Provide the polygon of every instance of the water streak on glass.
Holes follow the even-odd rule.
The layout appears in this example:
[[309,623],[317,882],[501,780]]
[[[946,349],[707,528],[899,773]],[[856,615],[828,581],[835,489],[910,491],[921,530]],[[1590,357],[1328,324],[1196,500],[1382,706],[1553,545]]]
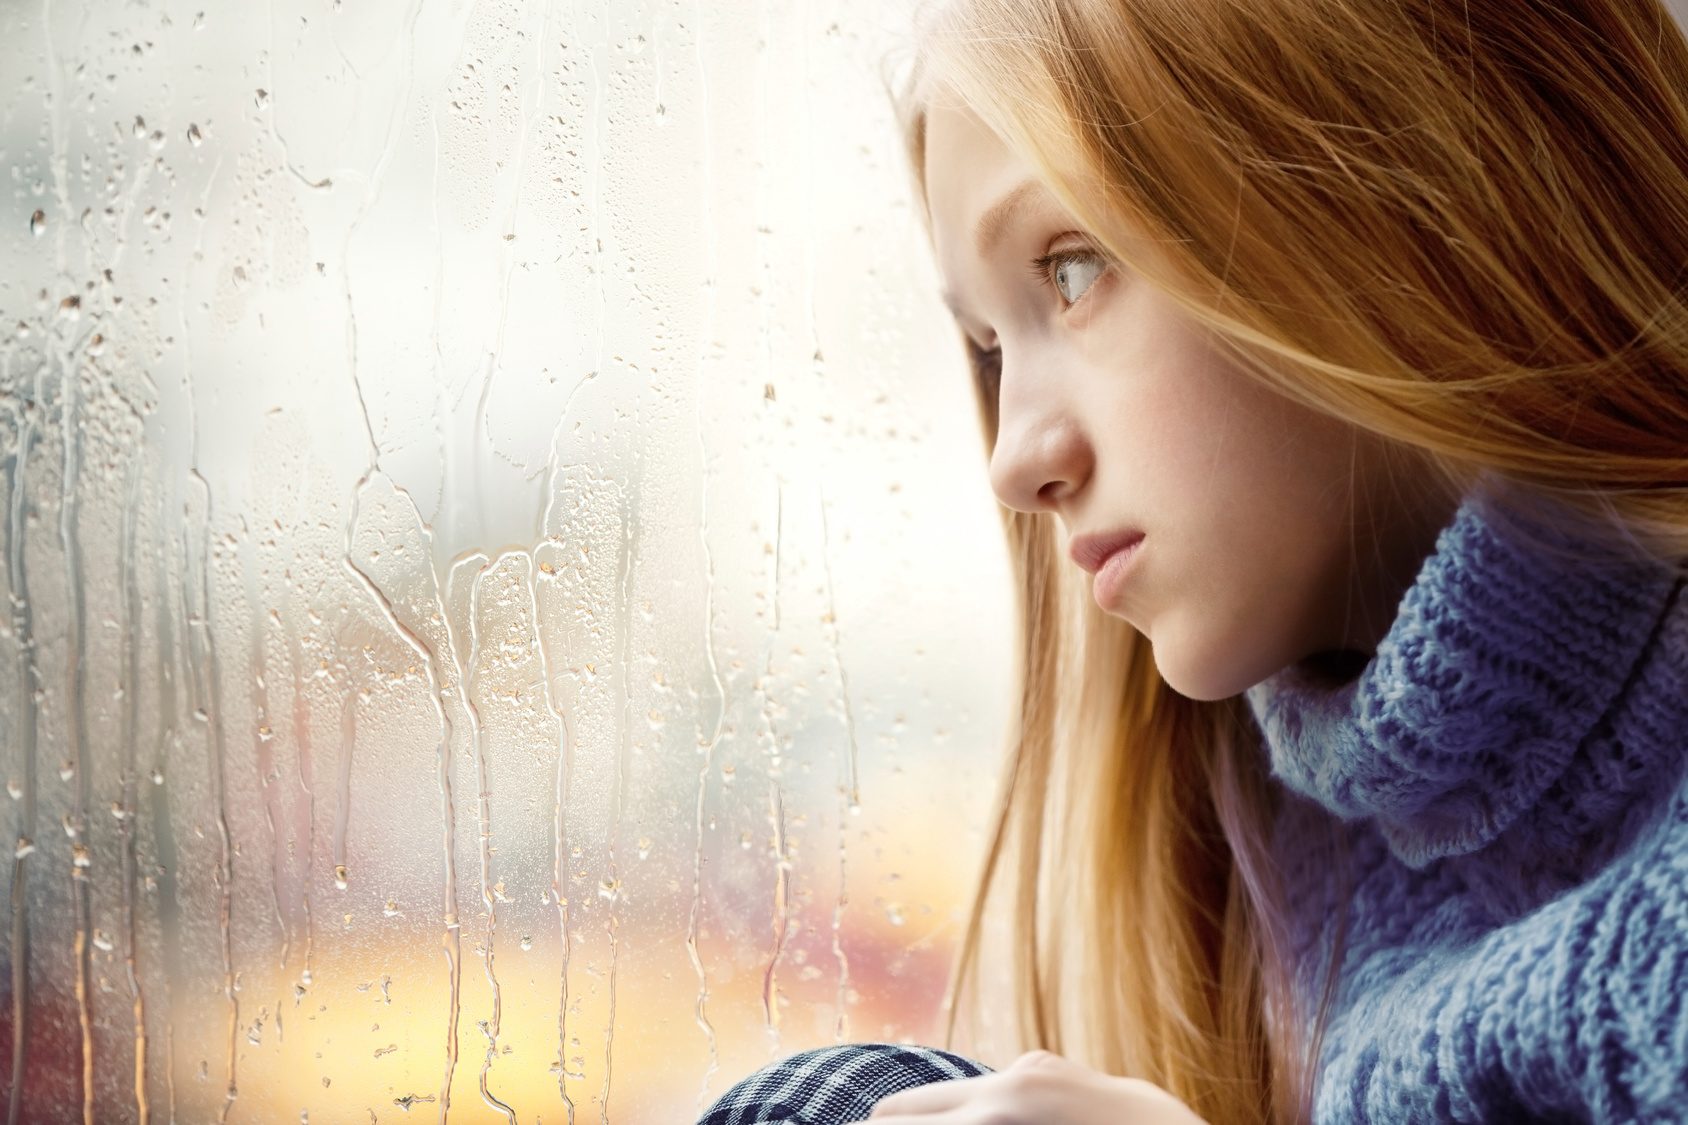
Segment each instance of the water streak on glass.
[[[697,1106],[706,1105],[712,1081],[720,1067],[720,1043],[708,1012],[709,976],[700,948],[707,838],[705,831],[708,785],[725,724],[725,690],[714,634],[717,588],[716,563],[710,547],[710,500],[712,477],[708,444],[705,435],[704,387],[708,370],[708,350],[699,346],[693,378],[693,436],[700,472],[698,538],[703,572],[703,653],[707,674],[708,697],[697,721],[698,764],[693,822],[694,844],[685,949],[696,977],[695,1021],[707,1042],[707,1062],[698,1084]],[[714,340],[718,323],[717,293],[719,234],[715,220],[715,193],[709,75],[705,52],[707,23],[702,0],[695,0],[692,10],[699,115],[701,226],[703,234],[703,264],[700,341]],[[707,721],[700,716],[712,711]]]
[[1007,574],[957,341],[947,326],[883,79],[906,60],[909,13],[901,0],[375,0],[273,0],[245,15],[176,0],[0,6],[0,665],[0,838],[13,842],[0,959],[0,1071],[8,1122],[539,1121],[625,1125],[683,1120],[774,1055],[851,1038],[932,1040],[1007,716]]

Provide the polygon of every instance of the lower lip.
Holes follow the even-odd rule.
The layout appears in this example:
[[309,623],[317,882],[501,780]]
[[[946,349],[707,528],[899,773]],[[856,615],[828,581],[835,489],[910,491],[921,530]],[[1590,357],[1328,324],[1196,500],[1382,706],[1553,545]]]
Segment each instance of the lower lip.
[[1129,580],[1132,564],[1139,555],[1144,540],[1140,538],[1118,550],[1106,559],[1094,575],[1093,596],[1098,606],[1106,610],[1112,609],[1116,606],[1125,583]]

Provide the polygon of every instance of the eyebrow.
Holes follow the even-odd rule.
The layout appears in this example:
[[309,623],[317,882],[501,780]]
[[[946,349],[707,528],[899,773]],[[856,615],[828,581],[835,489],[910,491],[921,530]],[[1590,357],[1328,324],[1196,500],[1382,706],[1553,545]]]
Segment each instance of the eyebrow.
[[989,208],[981,217],[975,227],[974,236],[976,250],[980,257],[987,257],[1004,235],[1012,223],[1042,189],[1042,184],[1033,179],[1027,179],[1016,186]]

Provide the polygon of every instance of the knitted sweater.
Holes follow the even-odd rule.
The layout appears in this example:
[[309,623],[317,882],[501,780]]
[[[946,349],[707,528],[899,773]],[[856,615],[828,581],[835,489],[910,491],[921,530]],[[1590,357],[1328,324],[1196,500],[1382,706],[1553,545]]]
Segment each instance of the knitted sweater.
[[[1395,624],[1358,680],[1337,687],[1289,669],[1248,693],[1279,780],[1306,801],[1288,798],[1279,834],[1303,993],[1315,1009],[1331,950],[1343,948],[1326,1019],[1314,1108],[1316,1122],[1688,1121],[1688,623],[1688,599],[1675,572],[1611,554],[1477,500],[1466,501],[1404,599]],[[1323,849],[1332,814],[1348,824],[1346,849]]]

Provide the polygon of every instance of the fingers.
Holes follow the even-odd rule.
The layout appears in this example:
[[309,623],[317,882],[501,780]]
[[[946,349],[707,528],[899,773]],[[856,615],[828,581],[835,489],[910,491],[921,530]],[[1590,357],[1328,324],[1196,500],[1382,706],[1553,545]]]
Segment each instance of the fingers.
[[1043,1051],[1023,1056],[1003,1072],[978,1078],[938,1083],[903,1092],[881,1100],[871,1114],[874,1125],[1155,1125],[1203,1125],[1200,1118],[1178,1099],[1150,1083],[1105,1075]]
[[998,1076],[987,1075],[978,1078],[951,1080],[925,1085],[891,1095],[876,1103],[871,1115],[874,1120],[886,1117],[929,1115],[946,1112],[967,1103],[979,1094],[981,1085],[989,1083]]
[[910,1117],[945,1113],[1003,1093],[1001,1087],[1023,1085],[1028,1074],[1080,1069],[1060,1057],[1044,1051],[1035,1051],[1021,1056],[1005,1071],[976,1078],[933,1083],[891,1095],[876,1104],[871,1116],[876,1120],[889,1117]]

